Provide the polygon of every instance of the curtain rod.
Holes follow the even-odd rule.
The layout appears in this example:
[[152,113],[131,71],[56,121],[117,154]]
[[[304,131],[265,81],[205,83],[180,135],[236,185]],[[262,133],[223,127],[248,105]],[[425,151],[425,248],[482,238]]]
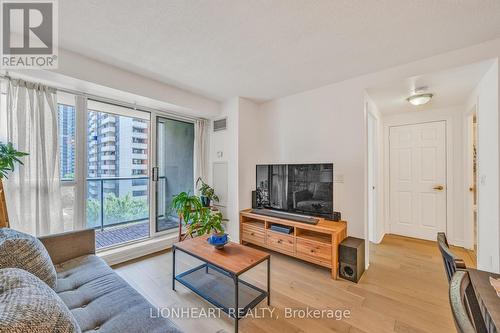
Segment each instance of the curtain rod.
[[[141,111],[152,112],[158,112],[162,114],[176,118],[180,120],[208,120],[208,119],[201,117],[190,116],[181,114],[177,112],[169,110],[164,110],[142,106],[133,103],[125,102],[118,100],[101,96],[91,94],[69,89],[63,88],[49,87],[55,90],[70,94],[82,96],[87,97],[88,99],[124,107],[130,108]],[[7,70],[4,74],[0,74],[0,79],[12,80],[13,79],[9,74]]]

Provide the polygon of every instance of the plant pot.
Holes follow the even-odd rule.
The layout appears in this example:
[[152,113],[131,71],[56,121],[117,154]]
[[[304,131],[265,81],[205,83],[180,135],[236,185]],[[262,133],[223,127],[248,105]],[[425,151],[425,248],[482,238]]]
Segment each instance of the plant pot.
[[202,202],[203,207],[210,207],[210,203],[211,201],[209,197],[204,196],[200,196],[201,204]]
[[229,242],[228,238],[228,234],[221,232],[222,233],[218,233],[210,235],[207,240],[209,244],[213,245],[216,249],[221,249]]

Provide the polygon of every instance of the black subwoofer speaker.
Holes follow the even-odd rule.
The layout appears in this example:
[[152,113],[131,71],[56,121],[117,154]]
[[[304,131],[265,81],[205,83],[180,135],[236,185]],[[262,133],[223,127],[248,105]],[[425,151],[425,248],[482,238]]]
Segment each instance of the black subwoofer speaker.
[[359,280],[365,269],[365,243],[363,239],[356,238],[352,237],[347,237],[339,246],[339,275],[340,277],[357,283]]

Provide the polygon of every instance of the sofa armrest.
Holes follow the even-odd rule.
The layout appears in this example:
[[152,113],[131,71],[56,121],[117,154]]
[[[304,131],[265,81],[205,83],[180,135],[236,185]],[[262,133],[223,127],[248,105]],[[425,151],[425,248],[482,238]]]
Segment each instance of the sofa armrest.
[[85,255],[95,254],[95,229],[86,229],[84,230],[74,231],[40,237],[40,240],[47,250],[54,264],[58,264],[77,257]]

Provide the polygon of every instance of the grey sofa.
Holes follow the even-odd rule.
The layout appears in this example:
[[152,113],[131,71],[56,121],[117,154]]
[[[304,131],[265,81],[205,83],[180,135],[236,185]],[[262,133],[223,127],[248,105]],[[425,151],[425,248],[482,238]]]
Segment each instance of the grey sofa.
[[102,259],[95,255],[95,232],[93,229],[48,236],[40,238],[47,250],[56,268],[57,274],[57,281],[56,292],[71,311],[83,332],[93,331],[104,333],[118,332],[123,333],[137,333],[142,332],[155,333],[182,332],[168,319],[150,315],[156,311],[154,307],[142,296],[113,271]]
[[333,203],[331,198],[333,197],[333,190],[332,183],[312,182],[309,185],[308,189],[293,192],[293,206],[294,210],[309,212],[326,213],[331,213],[333,208]]

